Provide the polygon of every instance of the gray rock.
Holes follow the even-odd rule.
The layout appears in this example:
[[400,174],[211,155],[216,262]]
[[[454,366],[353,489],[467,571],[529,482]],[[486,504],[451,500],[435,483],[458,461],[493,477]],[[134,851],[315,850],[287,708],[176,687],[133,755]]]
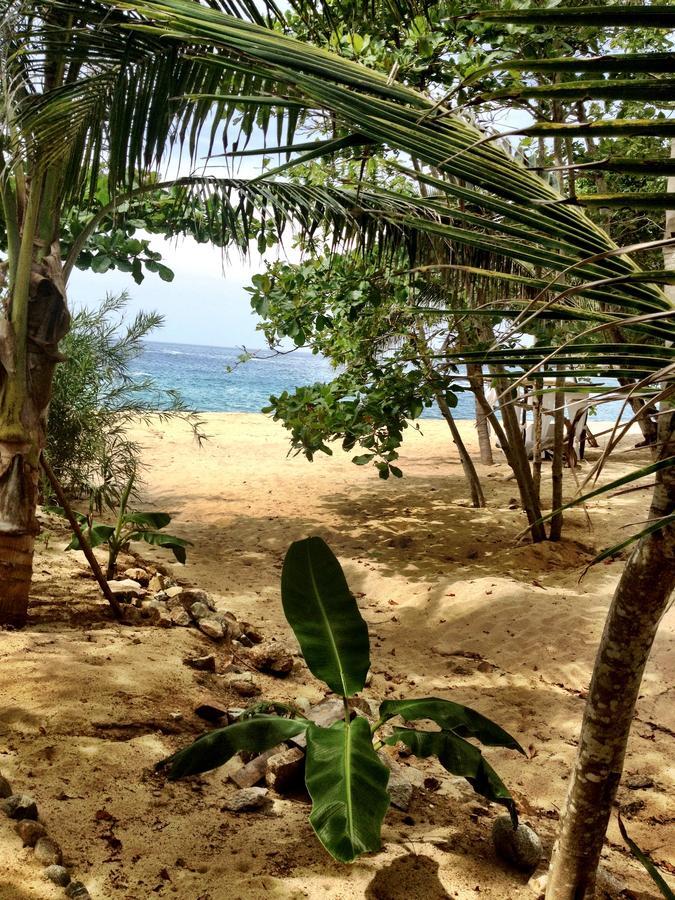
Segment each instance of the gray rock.
[[54,840],[47,836],[43,836],[37,840],[34,850],[35,857],[43,866],[58,865],[62,864],[62,852],[59,846]]
[[182,660],[184,664],[199,671],[216,672],[216,657],[212,654],[196,657],[187,657]]
[[537,834],[529,827],[521,822],[515,830],[509,816],[499,816],[494,822],[492,829],[493,844],[498,855],[503,859],[519,869],[525,871],[534,869],[541,859],[542,853],[542,844]]
[[46,878],[61,887],[67,887],[71,881],[69,871],[64,866],[54,864],[46,867],[43,873]]
[[390,801],[393,806],[405,812],[408,811],[413,795],[413,786],[400,770],[392,770],[390,776],[387,788],[390,795]]
[[65,895],[72,900],[91,900],[91,896],[83,883],[79,881],[71,881],[65,891]]
[[207,593],[203,590],[195,588],[183,588],[182,597],[190,604],[197,602],[203,603],[205,605],[212,611],[216,609],[215,605]]
[[28,819],[37,820],[38,816],[37,804],[33,798],[28,795],[20,794],[13,794],[0,803],[0,808],[9,817],[15,819]]
[[12,789],[10,783],[4,776],[0,775],[0,798],[6,798],[12,795]]
[[[212,612],[207,605],[199,601],[190,604],[189,613],[193,619],[198,622],[204,619],[212,619]],[[221,633],[222,631],[222,625],[221,627]]]
[[182,606],[179,606],[170,610],[169,615],[171,623],[176,626],[187,627],[191,625],[192,623],[190,616]]
[[[222,624],[215,619],[206,617],[208,618],[198,619],[198,627],[204,634],[212,640],[217,641],[223,640],[225,635]],[[193,604],[192,610],[195,606],[199,606],[202,604]]]
[[644,775],[630,775],[626,780],[626,786],[632,790],[639,790],[654,788],[654,781],[650,776]]
[[266,809],[270,807],[272,803],[271,799],[266,788],[258,787],[251,787],[236,791],[225,803],[225,808],[230,811],[235,812],[241,812],[256,811]]
[[39,839],[47,835],[46,828],[39,822],[29,819],[22,819],[15,825],[15,830],[21,838],[24,846],[34,847]]
[[159,627],[171,627],[172,623],[171,615],[164,604],[154,601],[147,601],[142,604],[141,611],[143,617],[148,619],[150,623]]

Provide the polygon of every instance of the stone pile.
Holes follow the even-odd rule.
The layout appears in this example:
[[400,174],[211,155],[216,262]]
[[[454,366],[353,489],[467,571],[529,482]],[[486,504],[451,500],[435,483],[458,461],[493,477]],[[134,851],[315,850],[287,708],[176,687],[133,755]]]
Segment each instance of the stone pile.
[[[140,567],[125,570],[121,578],[108,581],[108,585],[115,596],[123,605],[124,621],[128,624],[147,624],[167,628],[175,627],[196,627],[213,642],[236,641],[244,647],[251,648],[263,641],[262,635],[248,623],[239,622],[231,612],[218,612],[212,599],[204,590],[177,585],[169,576],[159,573],[152,573]],[[270,666],[287,664],[287,660],[270,662]],[[271,674],[282,674],[273,670]]]
[[15,829],[22,841],[24,846],[32,848],[34,857],[43,868],[44,878],[65,889],[66,897],[78,900],[92,900],[85,885],[79,881],[73,881],[68,870],[63,864],[63,856],[60,846],[48,833],[46,827],[39,820],[37,803],[30,795],[14,793],[8,780],[0,774],[0,810],[11,819],[16,820]]

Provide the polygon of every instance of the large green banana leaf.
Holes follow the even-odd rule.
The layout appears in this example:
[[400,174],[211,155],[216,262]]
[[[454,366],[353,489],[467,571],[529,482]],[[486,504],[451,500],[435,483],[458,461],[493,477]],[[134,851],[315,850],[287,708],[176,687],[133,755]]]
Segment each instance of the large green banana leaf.
[[379,758],[373,747],[369,724],[365,718],[357,717],[348,724],[341,720],[328,729],[310,724],[307,730],[307,753],[305,775],[306,785],[312,799],[311,823],[321,843],[336,860],[350,862],[362,853],[379,850],[381,825],[389,804],[389,796],[386,789],[390,772]]
[[282,718],[268,715],[258,715],[210,732],[202,736],[193,743],[160,762],[157,767],[169,766],[168,777],[172,780],[209,771],[222,765],[236,754],[242,751],[261,753],[301,733],[307,726],[307,722],[303,720]]
[[517,823],[517,814],[514,800],[499,776],[483,757],[479,749],[451,731],[419,731],[412,729],[395,727],[391,736],[386,739],[386,744],[395,744],[400,741],[406,744],[415,756],[422,757],[436,756],[443,767],[452,774],[463,777],[470,783],[475,791],[489,800],[502,804],[507,808],[515,824]]
[[469,707],[442,699],[434,698],[422,698],[405,700],[385,700],[379,707],[381,720],[385,722],[398,715],[409,721],[424,719],[430,719],[447,731],[451,731],[458,735],[475,737],[485,745],[506,747],[524,754],[524,750],[516,740],[497,724]]
[[368,630],[350,590],[339,562],[326,543],[317,536],[292,543],[284,560],[281,589],[284,613],[296,636],[309,669],[335,692],[343,696],[349,696],[363,689],[370,664]]

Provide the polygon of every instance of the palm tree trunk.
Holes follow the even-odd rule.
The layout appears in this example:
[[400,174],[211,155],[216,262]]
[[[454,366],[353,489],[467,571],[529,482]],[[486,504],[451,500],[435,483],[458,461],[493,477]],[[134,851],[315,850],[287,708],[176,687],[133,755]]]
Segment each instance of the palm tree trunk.
[[[478,439],[481,464],[490,466],[494,464],[492,449],[489,430],[488,419],[478,397],[474,391],[476,427]],[[474,362],[467,364],[467,373],[469,378],[480,384],[481,390],[484,390],[482,367]]]
[[[2,321],[0,332],[8,336],[0,368],[0,625],[20,626],[26,622],[32,570],[34,540],[39,529],[36,517],[40,456],[45,444],[47,415],[54,367],[59,360],[58,343],[68,330],[70,318],[67,310],[58,247],[53,246],[38,264],[28,256],[28,263],[19,267],[12,294],[10,315]],[[33,246],[32,234],[24,242]]]
[[478,475],[470,455],[467,450],[450,409],[443,396],[439,392],[436,396],[437,404],[449,427],[453,441],[456,445],[465,476],[470,490],[473,508],[484,508],[486,503]]
[[[594,882],[607,827],[622,772],[628,738],[644,670],[658,626],[675,586],[675,528],[672,524],[641,539],[628,560],[614,595],[597,655],[582,727],[577,758],[553,854],[545,900],[590,900],[594,895]],[[675,509],[675,469],[669,468],[658,473],[649,518],[655,519],[672,514]],[[659,417],[660,458],[675,454],[675,413]]]
[[[562,505],[563,495],[563,458],[564,436],[564,376],[557,376],[554,404],[555,408],[554,419],[554,439],[552,469],[552,507],[554,511],[559,510]],[[560,510],[554,514],[551,520],[549,540],[554,541],[559,541],[562,533],[563,519],[563,514]]]

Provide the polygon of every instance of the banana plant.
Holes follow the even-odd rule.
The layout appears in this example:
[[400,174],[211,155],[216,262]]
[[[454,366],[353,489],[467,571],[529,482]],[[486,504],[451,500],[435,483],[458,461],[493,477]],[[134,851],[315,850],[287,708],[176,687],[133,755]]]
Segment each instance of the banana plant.
[[[189,542],[178,537],[163,533],[162,529],[170,523],[172,516],[163,512],[127,512],[128,505],[136,475],[135,471],[130,477],[122,494],[115,524],[95,524],[92,512],[87,515],[73,511],[91,548],[106,544],[108,548],[108,557],[106,577],[109,580],[115,577],[118,554],[133,541],[141,541],[171,550],[177,561],[184,564],[186,560],[186,549]],[[74,535],[65,549],[70,550],[82,549],[78,535]],[[47,507],[48,511],[65,516],[65,511],[61,506]]]
[[[292,543],[286,555],[282,572],[281,589],[283,609],[311,672],[344,700],[344,718],[326,728],[296,714],[289,706],[290,718],[253,711],[235,723],[210,732],[158,764],[158,768],[167,767],[169,779],[173,780],[214,770],[240,752],[260,753],[302,733],[306,738],[305,784],[312,801],[310,823],[323,847],[338,861],[350,862],[363,853],[379,850],[382,823],[390,802],[387,786],[390,772],[377,751],[385,745],[405,744],[417,757],[436,757],[448,772],[465,778],[477,793],[507,808],[515,828],[518,822],[515,802],[501,779],[469,737],[484,744],[524,752],[519,743],[496,723],[466,706],[440,698],[386,700],[379,705],[379,718],[373,725],[352,706],[351,699],[364,688],[370,665],[368,630],[337,558],[322,538],[312,537]],[[409,727],[416,721],[433,722],[434,729]],[[390,725],[394,718],[402,719],[405,725]]]

